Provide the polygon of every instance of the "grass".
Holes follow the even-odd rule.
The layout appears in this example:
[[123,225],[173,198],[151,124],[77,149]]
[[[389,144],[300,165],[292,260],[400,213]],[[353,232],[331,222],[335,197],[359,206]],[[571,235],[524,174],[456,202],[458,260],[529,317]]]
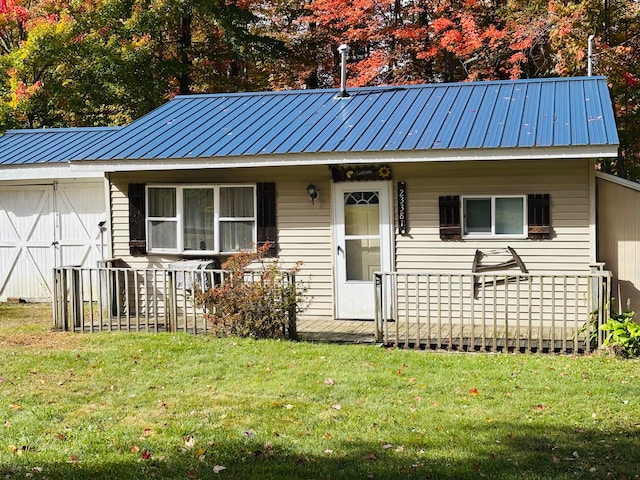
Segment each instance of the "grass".
[[263,479],[423,478],[442,479],[640,479],[640,372],[638,361],[598,356],[439,354],[388,349],[371,346],[314,344],[279,341],[257,341],[168,334],[79,334],[50,332],[50,307],[29,305],[0,305],[0,479],[188,479],[192,478]]

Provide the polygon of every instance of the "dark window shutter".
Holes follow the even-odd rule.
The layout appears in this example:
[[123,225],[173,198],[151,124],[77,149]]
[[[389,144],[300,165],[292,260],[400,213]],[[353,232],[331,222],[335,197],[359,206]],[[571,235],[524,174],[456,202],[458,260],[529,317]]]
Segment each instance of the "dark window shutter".
[[444,240],[453,240],[462,238],[461,232],[460,211],[460,196],[439,196],[439,203],[440,233],[440,238]]
[[528,237],[532,239],[546,239],[551,238],[550,211],[550,194],[530,194],[528,197]]
[[259,247],[268,241],[270,245],[269,254],[273,256],[277,255],[277,231],[276,208],[276,186],[274,182],[257,183],[257,242]]
[[146,215],[145,200],[145,184],[129,184],[128,192],[129,204],[129,240],[130,254],[136,256],[146,254],[146,223],[145,219]]

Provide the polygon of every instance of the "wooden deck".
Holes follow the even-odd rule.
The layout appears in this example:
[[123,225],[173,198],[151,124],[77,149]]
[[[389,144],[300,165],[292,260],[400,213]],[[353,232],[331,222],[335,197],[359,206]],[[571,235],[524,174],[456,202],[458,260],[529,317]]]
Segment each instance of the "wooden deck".
[[523,353],[527,352],[550,353],[564,352],[585,353],[587,346],[583,340],[576,341],[575,331],[568,331],[558,328],[521,328],[508,330],[504,328],[471,329],[469,325],[456,325],[430,326],[423,324],[411,323],[407,326],[403,323],[389,322],[383,336],[383,341],[377,342],[375,336],[375,323],[370,321],[320,320],[306,320],[298,322],[298,333],[300,340],[316,342],[359,343],[379,343],[383,345],[406,349],[460,351],[471,352],[504,352]]
[[[297,332],[299,341],[319,343],[370,344],[378,344],[396,348],[439,351],[538,353],[586,353],[587,346],[582,338],[578,342],[574,331],[567,331],[560,328],[515,328],[507,329],[503,327],[472,328],[468,325],[429,325],[403,322],[388,322],[381,341],[376,339],[375,321],[305,319],[297,321]],[[200,318],[194,323],[190,321],[180,322],[168,327],[164,322],[148,323],[139,319],[112,319],[105,321],[86,322],[82,327],[78,326],[73,331],[86,333],[99,331],[154,332],[167,332],[171,331],[201,334],[205,333],[204,319]]]
[[371,321],[339,320],[298,320],[297,326],[298,336],[300,341],[317,342],[348,343],[375,343],[375,323]]

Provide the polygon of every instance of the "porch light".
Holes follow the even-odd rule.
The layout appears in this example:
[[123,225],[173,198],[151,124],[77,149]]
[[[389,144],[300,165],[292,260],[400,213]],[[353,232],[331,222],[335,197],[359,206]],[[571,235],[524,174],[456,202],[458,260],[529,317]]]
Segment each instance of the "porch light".
[[318,187],[314,184],[310,183],[306,188],[307,194],[313,205],[318,198],[319,196],[319,191]]

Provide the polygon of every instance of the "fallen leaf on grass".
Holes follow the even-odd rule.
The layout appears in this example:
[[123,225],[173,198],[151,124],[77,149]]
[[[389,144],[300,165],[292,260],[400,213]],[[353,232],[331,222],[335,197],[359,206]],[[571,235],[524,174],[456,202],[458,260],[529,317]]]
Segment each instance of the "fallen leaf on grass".
[[335,404],[331,406],[333,407],[332,408],[336,410],[341,410],[341,408],[342,408],[340,404]]
[[393,445],[388,443],[382,446],[383,449],[389,449],[393,447]]
[[374,452],[370,452],[364,455],[363,454],[363,459],[368,460],[375,460],[377,457],[375,453]]
[[193,448],[195,444],[195,438],[191,435],[187,435],[184,439],[184,441],[185,447],[189,448]]
[[334,381],[332,378],[329,378],[325,379],[324,383],[327,385],[334,385],[335,382]]
[[188,479],[189,478],[197,478],[197,474],[195,470],[189,470],[186,475]]
[[140,449],[138,445],[133,445],[130,450],[132,452],[130,453],[136,454],[140,452]]
[[144,460],[149,460],[152,458],[152,454],[146,450],[142,452],[141,457]]
[[203,448],[201,448],[194,451],[194,455],[198,457],[202,456],[207,451]]
[[80,462],[80,458],[77,455],[73,454],[75,455],[71,455],[70,460],[69,459],[68,463],[78,463]]
[[479,394],[479,390],[476,388],[472,388],[469,390],[469,394],[473,396],[478,396]]
[[254,433],[250,430],[245,430],[243,433],[246,438],[252,438],[254,435]]
[[21,409],[22,407],[20,405],[14,404],[10,404],[9,406],[11,409],[16,411]]
[[217,465],[213,467],[213,472],[217,474],[226,469],[226,467],[219,465]]

